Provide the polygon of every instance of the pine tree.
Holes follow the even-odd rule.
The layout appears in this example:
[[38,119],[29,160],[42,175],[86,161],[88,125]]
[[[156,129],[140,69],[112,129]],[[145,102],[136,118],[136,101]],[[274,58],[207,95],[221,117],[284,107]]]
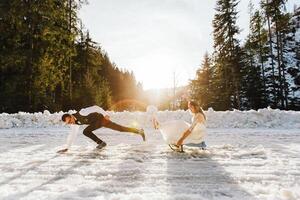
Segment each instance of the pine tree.
[[219,97],[216,101],[216,108],[223,110],[234,108],[240,108],[241,105],[240,100],[240,85],[241,75],[240,77],[241,57],[239,43],[237,36],[240,32],[238,27],[236,25],[237,15],[238,13],[236,9],[238,2],[237,0],[218,0],[215,8],[216,12],[213,22],[214,34],[214,46],[215,50],[214,55],[215,59],[215,86]]
[[253,12],[255,13],[251,12],[250,17],[250,30],[249,43],[251,40],[252,46],[252,50],[253,48],[254,53],[258,55],[257,60],[260,65],[261,70],[261,74],[264,86],[264,90],[266,90],[266,87],[265,66],[267,49],[266,49],[265,45],[267,42],[267,32],[264,28],[264,22],[261,13],[258,11]]
[[261,75],[262,74],[261,70],[261,66],[259,64],[257,57],[258,53],[255,51],[257,47],[257,43],[256,42],[251,40],[251,36],[250,35],[243,49],[243,66],[241,70],[242,76],[241,87],[242,85],[242,108],[245,109],[256,109],[263,108],[267,106],[267,103],[265,98],[265,94],[263,78]]
[[[285,12],[285,5],[288,0],[268,0],[262,3],[262,7],[264,8],[265,12],[269,19],[269,31],[270,29],[269,40],[274,41],[272,46],[270,46],[270,52],[276,52],[273,55],[274,59],[273,63],[276,68],[272,70],[274,71],[273,75],[275,79],[272,84],[276,91],[274,94],[274,106],[277,107],[277,106],[283,109],[288,107],[288,103],[289,85],[286,78],[286,67],[287,62],[285,59],[284,53],[287,43],[285,42],[286,34],[290,32],[289,28],[290,14]],[[276,57],[276,62],[274,61]]]
[[212,103],[212,98],[214,94],[212,92],[212,76],[211,62],[208,54],[207,52],[204,56],[203,62],[201,65],[200,69],[197,70],[196,74],[196,78],[190,82],[191,98],[196,101],[200,103],[201,106],[205,109],[211,107]]
[[[29,111],[35,111],[45,109],[51,109],[56,110],[61,109],[61,102],[63,102],[63,94],[57,95],[58,87],[62,92],[64,85],[63,83],[67,67],[67,58],[74,54],[74,44],[76,33],[70,33],[68,30],[68,21],[66,17],[67,13],[66,5],[66,1],[57,1],[53,0],[37,1],[30,0],[24,1],[10,0],[12,1],[1,2],[2,19],[1,40],[2,45],[1,52],[3,67],[3,75],[7,79],[6,83],[1,89],[6,95],[3,104],[6,110],[13,112],[20,110]],[[26,89],[19,89],[26,85]]]
[[[123,72],[114,64],[110,61],[107,55],[98,44],[93,41],[88,34],[84,34],[83,28],[77,15],[79,7],[86,1],[64,0],[59,1],[55,0],[36,1],[32,0],[21,1],[17,0],[2,0],[0,3],[0,112],[32,111],[39,111],[45,109],[52,111],[65,110],[83,107],[92,104],[97,104],[105,108],[109,108],[112,102],[125,98],[135,98],[141,89],[138,87],[133,74],[127,71]],[[124,88],[129,91],[124,93]]]
[[243,54],[243,66],[241,71],[242,73],[242,82],[243,104],[243,108],[246,109],[254,108],[256,109],[266,107],[268,102],[267,101],[268,99],[266,89],[266,85],[265,66],[267,49],[264,47],[267,42],[267,33],[263,27],[263,23],[261,15],[259,11],[254,11],[254,7],[251,1],[249,5],[250,17],[250,24],[249,28],[250,32],[246,40],[242,50]]
[[297,7],[295,7],[294,12],[289,15],[291,15],[290,24],[289,22],[290,31],[287,33],[285,33],[285,37],[284,41],[287,45],[284,49],[284,61],[286,62],[285,67],[286,65],[286,81],[288,84],[288,100],[289,104],[288,109],[299,110],[300,108],[300,9],[299,5],[297,9]]
[[93,105],[95,104],[103,107],[107,109],[110,107],[111,99],[111,93],[109,85],[105,77],[101,76],[101,72],[103,60],[103,53],[100,47],[90,37],[88,31],[85,35],[81,34],[81,39],[77,46],[77,50],[78,54],[74,60],[77,64],[72,73],[73,75],[73,86],[72,90],[74,91],[74,98],[73,102],[75,107],[79,109],[79,108]]
[[[269,101],[272,102],[273,106],[276,107],[278,102],[277,93],[276,81],[275,72],[275,64],[274,59],[275,57],[273,51],[273,43],[274,43],[272,39],[271,19],[270,15],[269,0],[262,0],[261,2],[261,6],[264,12],[265,18],[267,22],[268,31],[269,49],[269,57],[268,55],[270,62],[271,68],[272,73],[267,75],[267,79],[271,81],[270,82],[266,84],[270,85],[270,93],[273,95],[270,95]],[[265,70],[269,71],[268,69]]]

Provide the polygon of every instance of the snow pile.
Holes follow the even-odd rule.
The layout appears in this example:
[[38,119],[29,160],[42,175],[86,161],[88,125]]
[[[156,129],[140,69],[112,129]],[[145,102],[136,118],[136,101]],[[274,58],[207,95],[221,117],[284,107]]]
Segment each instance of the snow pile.
[[[291,128],[300,128],[300,112],[294,111],[284,111],[267,108],[268,109],[261,109],[257,111],[252,110],[248,111],[240,111],[236,110],[232,111],[214,111],[212,108],[205,112],[207,116],[207,127],[210,128]],[[27,127],[55,127],[64,126],[60,119],[61,119],[63,112],[54,113],[52,114],[48,111],[34,113],[27,113],[21,112],[14,114],[8,114],[6,113],[0,114],[0,128]],[[155,110],[151,109],[146,112],[108,112],[111,117],[112,121],[114,121],[124,125],[147,128],[152,127],[152,117]],[[191,121],[191,114],[187,111],[179,110],[177,111],[158,111],[156,115],[159,122],[163,122],[171,120],[183,120],[190,123]]]
[[4,128],[23,127],[39,127],[62,126],[63,124],[60,119],[63,114],[63,112],[55,113],[51,114],[49,111],[45,110],[42,114],[42,112],[34,113],[29,113],[21,112],[14,114],[10,114],[4,113],[0,114],[0,128]]
[[265,109],[260,109],[257,111],[253,110],[247,111],[240,111],[236,110],[232,111],[217,112],[210,109],[206,112],[207,116],[207,123],[208,127],[215,128],[260,128],[258,127],[266,128],[300,128],[300,112],[294,111],[283,111],[276,109],[272,109],[269,108]]

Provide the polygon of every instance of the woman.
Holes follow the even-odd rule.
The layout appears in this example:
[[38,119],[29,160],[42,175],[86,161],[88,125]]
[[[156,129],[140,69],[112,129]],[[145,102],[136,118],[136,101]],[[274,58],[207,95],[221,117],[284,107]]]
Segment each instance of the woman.
[[199,105],[195,101],[190,101],[188,104],[189,110],[193,116],[191,125],[183,120],[173,120],[161,123],[158,122],[156,115],[156,111],[154,111],[153,107],[148,107],[147,111],[152,113],[153,119],[152,117],[154,128],[159,129],[165,141],[170,147],[172,150],[177,151],[183,152],[183,144],[188,146],[199,147],[203,149],[206,147],[204,140],[206,133],[205,123],[206,121],[206,117],[203,111]]
[[196,102],[192,101],[191,100],[188,104],[189,109],[193,116],[192,119],[192,123],[189,128],[185,131],[177,142],[175,146],[179,149],[179,146],[182,152],[182,145],[186,139],[188,139],[190,136],[192,140],[188,143],[185,144],[188,146],[192,146],[197,147],[197,146],[203,149],[207,146],[206,145],[204,141],[204,137],[206,134],[205,125],[206,121],[206,117],[202,109]]

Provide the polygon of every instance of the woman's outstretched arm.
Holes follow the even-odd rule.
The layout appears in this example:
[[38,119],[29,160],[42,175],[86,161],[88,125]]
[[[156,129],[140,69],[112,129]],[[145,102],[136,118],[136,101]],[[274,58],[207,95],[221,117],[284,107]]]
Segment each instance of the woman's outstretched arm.
[[193,122],[189,128],[189,129],[184,132],[182,136],[178,141],[177,144],[178,146],[182,145],[184,141],[191,133],[195,127],[198,123],[203,123],[205,121],[204,117],[200,114],[198,114]]
[[178,141],[176,145],[179,146],[180,146],[184,143],[183,142],[191,133],[190,129],[189,129],[185,131],[182,136]]

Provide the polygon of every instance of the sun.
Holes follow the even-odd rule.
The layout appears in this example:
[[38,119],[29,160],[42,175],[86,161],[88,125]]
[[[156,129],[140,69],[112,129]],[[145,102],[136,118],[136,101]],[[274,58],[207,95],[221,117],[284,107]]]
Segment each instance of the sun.
[[173,74],[176,69],[175,70],[176,64],[172,63],[172,59],[168,60],[167,58],[163,58],[160,56],[155,56],[154,55],[147,57],[139,60],[139,61],[134,65],[139,66],[134,69],[135,75],[137,80],[142,83],[143,87],[145,90],[152,89],[156,89],[169,88],[173,87]]

